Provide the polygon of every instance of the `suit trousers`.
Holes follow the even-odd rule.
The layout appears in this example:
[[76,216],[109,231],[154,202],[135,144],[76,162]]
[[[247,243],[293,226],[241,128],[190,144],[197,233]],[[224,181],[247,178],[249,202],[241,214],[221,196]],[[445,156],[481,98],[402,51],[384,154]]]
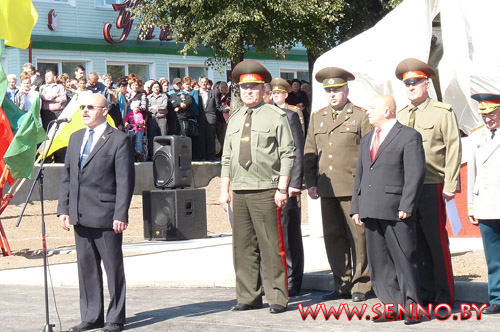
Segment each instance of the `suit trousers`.
[[415,232],[415,222],[414,218],[402,221],[392,221],[369,218],[363,220],[366,230],[366,240],[370,274],[371,279],[374,291],[379,300],[384,303],[400,304],[407,308],[409,304],[418,303],[419,286]]
[[286,256],[286,260],[288,280],[288,290],[292,289],[300,292],[302,283],[304,268],[304,254],[301,227],[301,209],[298,205],[298,201],[297,197],[289,197],[286,205],[282,207],[281,214],[281,218]]
[[267,190],[243,190],[233,191],[233,258],[236,277],[236,294],[238,303],[260,306],[262,305],[262,298],[261,283],[259,275],[260,265],[262,265],[263,282],[266,294],[266,299],[269,304],[278,304],[286,307],[288,303],[287,280],[284,259],[280,253],[280,248],[283,238],[279,231],[277,216],[277,208],[274,201],[275,189]]
[[123,235],[114,233],[113,229],[92,228],[79,225],[74,226],[77,255],[77,261],[79,281],[80,301],[80,308],[81,318],[83,322],[94,323],[104,323],[104,308],[103,285],[101,262],[102,260],[106,273],[110,299],[105,322],[112,323],[125,324],[125,312],[126,284],[124,270],[122,248],[122,243]]
[[200,133],[199,137],[201,148],[200,154],[201,160],[211,161],[215,160],[215,149],[216,129],[216,125],[206,122],[200,124]]
[[488,292],[490,305],[495,304],[500,305],[500,259],[499,255],[500,251],[500,220],[480,220],[479,226],[483,242],[484,251],[488,269]]
[[330,266],[333,273],[335,285],[333,290],[338,290],[346,294],[357,292],[365,294],[371,290],[371,284],[367,257],[366,253],[365,232],[364,228],[356,225],[350,216],[351,196],[347,197],[321,197],[321,206],[325,247]]
[[417,218],[416,231],[419,275],[421,288],[420,293],[422,303],[447,303],[452,305],[454,301],[454,282],[448,236],[445,226],[446,222],[445,206],[442,196],[443,184],[424,184],[418,203],[416,214]]

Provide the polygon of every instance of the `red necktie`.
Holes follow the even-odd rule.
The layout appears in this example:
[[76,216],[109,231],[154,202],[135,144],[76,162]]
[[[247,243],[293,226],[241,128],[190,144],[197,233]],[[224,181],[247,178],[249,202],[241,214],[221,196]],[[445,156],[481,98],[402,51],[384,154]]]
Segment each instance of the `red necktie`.
[[373,162],[378,151],[379,147],[380,136],[381,128],[377,128],[376,131],[374,140],[370,151],[371,161]]

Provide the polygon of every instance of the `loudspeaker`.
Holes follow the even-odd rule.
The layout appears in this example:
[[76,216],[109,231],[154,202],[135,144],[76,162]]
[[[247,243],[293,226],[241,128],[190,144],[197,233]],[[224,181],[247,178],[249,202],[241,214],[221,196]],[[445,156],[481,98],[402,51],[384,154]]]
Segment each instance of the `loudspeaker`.
[[176,240],[206,238],[207,234],[206,199],[205,189],[201,188],[195,189],[184,189],[143,191],[143,208],[144,230],[144,238],[148,240]]
[[168,188],[189,187],[191,184],[191,169],[192,153],[191,138],[183,136],[158,136],[154,138],[153,145],[154,154],[153,155],[153,175],[155,188]]

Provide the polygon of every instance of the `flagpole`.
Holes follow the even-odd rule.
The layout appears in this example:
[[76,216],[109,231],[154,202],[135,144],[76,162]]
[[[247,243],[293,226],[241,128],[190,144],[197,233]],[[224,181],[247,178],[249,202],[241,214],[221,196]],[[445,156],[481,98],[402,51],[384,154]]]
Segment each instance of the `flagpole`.
[[8,176],[8,172],[9,172],[7,167],[4,167],[2,174],[0,178],[0,188],[3,188],[4,186],[4,181],[7,177]]

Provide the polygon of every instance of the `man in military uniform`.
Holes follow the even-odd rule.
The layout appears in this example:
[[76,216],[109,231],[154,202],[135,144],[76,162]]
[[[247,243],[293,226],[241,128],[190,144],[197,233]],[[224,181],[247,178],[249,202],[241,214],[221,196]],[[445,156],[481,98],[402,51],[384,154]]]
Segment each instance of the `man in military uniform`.
[[271,82],[272,90],[272,97],[274,105],[275,105],[283,109],[287,109],[295,112],[298,114],[303,133],[305,133],[305,127],[304,116],[301,108],[290,104],[286,103],[286,99],[288,95],[292,90],[290,84],[285,80],[279,77],[275,77]]
[[460,136],[457,121],[451,106],[431,99],[428,92],[430,84],[429,79],[436,75],[435,71],[427,64],[417,59],[409,58],[401,62],[396,69],[396,77],[403,81],[406,87],[407,95],[411,103],[398,112],[397,118],[401,123],[417,130],[422,135],[426,161],[426,171],[423,190],[419,200],[416,213],[417,219],[416,228],[419,276],[421,281],[421,300],[425,303],[443,303],[454,304],[454,283],[452,270],[448,236],[445,228],[446,220],[444,200],[450,200],[454,198],[457,187],[461,158],[461,149]]
[[500,94],[476,94],[471,97],[479,102],[479,111],[485,124],[472,131],[469,137],[470,147],[467,160],[468,164],[468,211],[469,219],[472,224],[479,225],[483,241],[484,251],[488,269],[488,280],[489,306],[482,311],[483,314],[495,314],[500,313],[500,271],[498,267],[500,263],[500,210],[498,206],[498,198],[500,194],[500,178],[498,172],[500,168],[500,123]]
[[313,199],[321,198],[321,205],[324,239],[327,255],[334,279],[334,291],[325,295],[322,299],[329,300],[340,298],[351,297],[356,302],[366,300],[366,295],[371,289],[370,277],[367,259],[364,228],[356,226],[350,215],[350,207],[361,137],[370,132],[372,128],[363,109],[352,104],[348,99],[349,91],[347,81],[354,80],[354,76],[345,70],[337,67],[330,67],[320,70],[316,75],[316,81],[322,82],[330,105],[313,113],[309,126],[304,152],[304,173],[309,196]]
[[276,207],[281,208],[287,201],[289,180],[294,160],[294,145],[289,125],[284,111],[277,107],[263,103],[265,89],[263,84],[271,81],[271,75],[262,65],[253,61],[247,60],[239,63],[234,69],[232,75],[233,81],[240,84],[241,98],[244,105],[229,118],[224,145],[221,176],[222,180],[219,202],[226,210],[231,201],[230,186],[232,186],[233,220],[233,254],[236,277],[236,292],[238,304],[233,307],[233,311],[256,309],[262,307],[262,293],[259,274],[260,265],[262,265],[263,282],[271,313],[285,312],[288,302],[286,268],[285,264],[286,258],[279,253],[282,240],[281,225],[278,224]]
[[[286,258],[288,281],[288,289],[290,297],[298,295],[301,289],[304,269],[304,256],[301,227],[301,216],[300,199],[303,177],[303,156],[305,139],[303,129],[303,121],[299,120],[302,113],[300,108],[285,103],[287,92],[292,89],[287,81],[278,77],[274,77],[269,85],[271,86],[271,103],[281,108],[286,114],[293,137],[295,149],[294,153],[295,158],[290,180],[288,191],[289,198],[287,204],[281,209],[281,217]],[[266,92],[268,87],[266,82]]]

